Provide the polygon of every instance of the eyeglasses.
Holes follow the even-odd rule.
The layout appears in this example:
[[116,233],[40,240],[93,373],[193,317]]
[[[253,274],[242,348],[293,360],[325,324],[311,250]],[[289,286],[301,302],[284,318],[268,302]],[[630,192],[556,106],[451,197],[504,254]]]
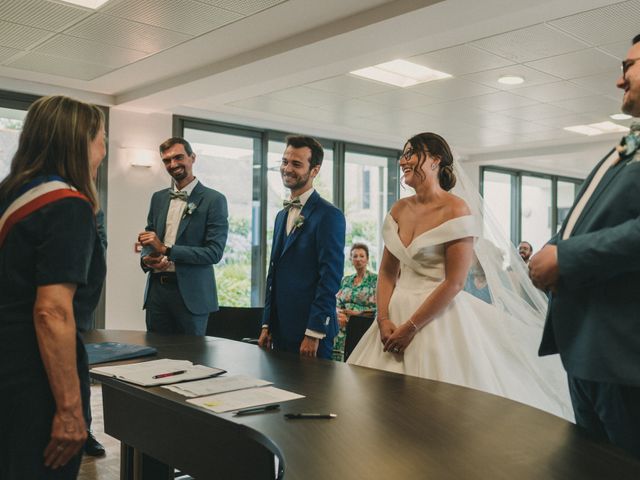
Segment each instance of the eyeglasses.
[[629,68],[634,65],[636,61],[640,60],[640,56],[636,58],[623,60],[621,68],[622,68],[622,77],[624,78]]
[[404,160],[407,161],[414,155],[415,151],[413,148],[410,148],[408,149],[400,155],[399,160],[400,161]]

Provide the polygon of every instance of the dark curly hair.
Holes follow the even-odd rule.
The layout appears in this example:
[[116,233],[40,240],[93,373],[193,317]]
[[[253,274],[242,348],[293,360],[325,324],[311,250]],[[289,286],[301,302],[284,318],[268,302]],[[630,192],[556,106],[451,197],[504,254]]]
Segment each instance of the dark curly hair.
[[438,176],[440,187],[447,191],[451,190],[456,185],[456,177],[453,171],[453,156],[450,148],[447,142],[440,136],[431,132],[424,132],[411,137],[405,144],[406,149],[407,143],[418,156],[418,163],[414,171],[424,180],[424,175],[420,168],[426,160],[428,154],[439,160],[439,167]]

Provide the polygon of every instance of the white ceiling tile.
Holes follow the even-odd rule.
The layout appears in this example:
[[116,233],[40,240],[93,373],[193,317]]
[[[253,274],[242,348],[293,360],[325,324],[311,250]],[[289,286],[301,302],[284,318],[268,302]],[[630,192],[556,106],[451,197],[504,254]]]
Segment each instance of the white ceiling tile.
[[585,43],[563,33],[553,29],[543,24],[540,24],[485,38],[469,44],[516,62],[521,63],[566,53],[586,48]]
[[499,113],[504,115],[518,119],[532,121],[540,119],[565,116],[571,112],[569,110],[550,104],[543,103],[541,104],[533,105],[505,110]]
[[[526,86],[537,85],[547,83],[555,82],[560,79],[555,76],[546,74],[534,69],[528,67],[524,65],[512,65],[497,69],[480,72],[463,76],[464,79],[483,84],[484,85],[502,90],[512,90]],[[518,85],[506,85],[497,82],[499,78],[506,75],[519,76],[524,77],[525,83]]]
[[351,75],[343,75],[305,84],[306,87],[329,92],[338,93],[349,97],[356,98],[385,91],[390,91],[395,88],[381,83],[362,79]]
[[41,0],[2,0],[0,3],[0,18],[6,21],[51,31],[59,31],[73,24],[90,15],[91,11],[82,8],[64,4]]
[[9,22],[0,21],[0,46],[26,50],[44,40],[48,37],[52,35],[52,32],[46,30],[34,28]]
[[322,109],[334,112],[339,116],[360,117],[382,116],[388,113],[390,107],[380,104],[364,101],[360,99],[353,99],[334,105],[329,105],[321,107]]
[[216,29],[241,18],[240,14],[192,0],[137,0],[133,2],[127,1],[103,8],[103,13],[191,35],[200,35]]
[[147,55],[146,53],[90,41],[85,39],[58,34],[34,50],[38,52],[54,56],[69,58],[92,63],[95,62],[115,67],[119,67],[139,60]]
[[264,95],[229,103],[229,105],[239,108],[278,115],[290,116],[295,118],[297,113],[301,108],[305,109],[308,107],[297,104],[288,102],[286,102],[273,98],[268,95]]
[[493,69],[515,63],[508,60],[468,45],[460,45],[458,46],[444,49],[424,54],[411,57],[407,60],[453,75],[460,75]]
[[104,64],[90,63],[72,59],[52,56],[36,52],[32,52],[5,64],[9,67],[50,74],[68,78],[74,78],[87,81],[92,80],[105,74],[114,69],[114,67]]
[[627,53],[632,43],[628,40],[622,41],[613,43],[600,46],[598,49],[615,57],[621,61],[627,57]]
[[551,25],[578,38],[595,45],[601,45],[626,40],[630,43],[632,38],[638,34],[638,27],[640,23],[640,0],[631,0],[591,10],[548,22]]
[[409,91],[413,91],[430,97],[442,100],[453,100],[488,94],[498,92],[498,89],[472,82],[459,78],[448,78],[440,80],[421,84],[409,88]]
[[508,92],[503,91],[486,95],[469,98],[464,102],[471,107],[493,112],[518,107],[531,105],[537,103],[535,100]]
[[589,89],[594,93],[603,94],[615,99],[621,99],[622,95],[622,91],[616,87],[616,82],[621,73],[620,69],[614,70],[595,75],[572,79],[571,83],[576,84]]
[[343,96],[335,93],[312,89],[307,87],[295,87],[270,93],[268,97],[287,102],[297,103],[311,107],[318,107],[324,105],[329,105],[342,103],[347,99]]
[[618,113],[620,109],[620,102],[604,96],[591,96],[554,102],[554,105],[561,107],[576,113],[597,112],[603,112],[607,114]]
[[0,46],[0,63],[4,62],[8,60],[17,54],[21,51],[16,49],[5,47]]
[[98,13],[93,15],[71,28],[65,31],[66,34],[110,45],[114,45],[126,48],[130,48],[148,53],[156,53],[193,38],[193,36],[121,18]]
[[363,100],[390,106],[396,108],[415,108],[430,104],[439,102],[440,100],[413,92],[406,89],[399,88],[390,91],[366,96],[360,98]]
[[591,75],[614,70],[619,67],[620,61],[593,48],[527,63],[528,66],[548,74],[556,76],[565,79],[569,79]]
[[547,103],[572,98],[577,98],[592,95],[593,91],[567,81],[562,81],[553,83],[521,88],[514,91],[518,94],[538,101]]
[[544,125],[555,128],[561,129],[568,126],[578,125],[582,125],[600,122],[608,120],[606,116],[590,113],[582,114],[574,113],[572,114],[550,118],[536,120],[536,124]]
[[197,0],[203,3],[209,4],[239,13],[245,16],[249,16],[261,11],[285,2],[288,0]]

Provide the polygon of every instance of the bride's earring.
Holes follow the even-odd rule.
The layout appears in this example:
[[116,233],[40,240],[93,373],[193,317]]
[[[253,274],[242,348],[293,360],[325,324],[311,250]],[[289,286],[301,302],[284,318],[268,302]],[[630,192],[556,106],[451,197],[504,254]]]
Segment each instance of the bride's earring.
[[437,167],[437,163],[436,165],[435,163],[431,165],[431,170],[435,170]]

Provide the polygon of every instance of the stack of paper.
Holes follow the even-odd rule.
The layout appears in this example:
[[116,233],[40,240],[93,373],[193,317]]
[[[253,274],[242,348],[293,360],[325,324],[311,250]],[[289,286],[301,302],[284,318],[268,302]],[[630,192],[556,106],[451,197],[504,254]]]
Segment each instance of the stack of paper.
[[191,361],[181,360],[163,359],[132,364],[113,366],[92,368],[90,372],[116,378],[124,381],[142,386],[151,386],[171,384],[191,380],[201,379],[218,375],[225,373],[225,370],[198,365],[193,365]]
[[189,399],[188,402],[205,408],[216,413],[221,413],[241,409],[277,403],[295,399],[304,398],[304,396],[270,386],[265,387],[253,388],[217,394],[204,397]]
[[168,385],[163,387],[190,398],[215,394],[220,393],[270,385],[273,383],[244,375],[234,375],[232,376],[227,376],[211,378],[172,385]]

